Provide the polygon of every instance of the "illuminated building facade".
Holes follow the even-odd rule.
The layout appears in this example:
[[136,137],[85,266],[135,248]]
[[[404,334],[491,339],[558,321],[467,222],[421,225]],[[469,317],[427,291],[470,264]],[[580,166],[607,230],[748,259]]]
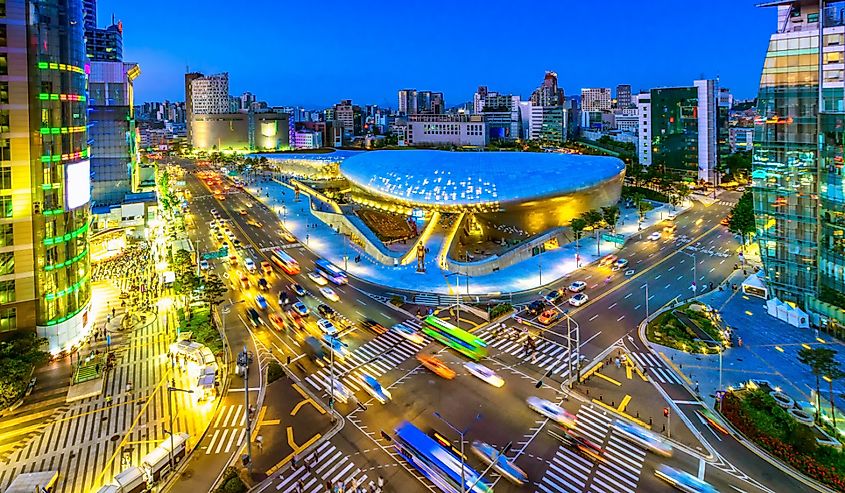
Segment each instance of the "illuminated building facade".
[[88,232],[90,216],[90,167],[87,143],[87,61],[84,41],[82,0],[6,0],[0,21],[5,31],[5,49],[0,54],[0,124],[5,138],[0,139],[0,332],[33,329],[48,340],[51,351],[77,342],[89,327],[88,313],[91,301]]
[[761,77],[755,126],[752,176],[757,233],[766,279],[774,296],[800,305],[825,317],[845,322],[845,207],[845,180],[842,175],[845,158],[845,105],[843,66],[845,59],[845,1],[824,1],[820,12],[818,0],[791,0],[766,3],[778,9],[778,29],[771,37]]

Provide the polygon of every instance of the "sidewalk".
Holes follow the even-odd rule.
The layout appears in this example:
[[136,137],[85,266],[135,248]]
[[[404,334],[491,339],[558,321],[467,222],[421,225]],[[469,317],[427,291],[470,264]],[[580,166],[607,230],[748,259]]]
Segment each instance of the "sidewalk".
[[[287,186],[269,180],[254,182],[247,187],[247,191],[278,213],[284,224],[307,248],[355,276],[371,283],[389,286],[397,289],[444,294],[453,294],[455,280],[447,277],[450,272],[441,269],[434,260],[438,252],[433,246],[426,260],[427,270],[423,273],[416,272],[416,262],[403,266],[386,266],[370,257],[311,213],[310,197],[302,191],[299,202],[294,202],[294,192]],[[550,250],[518,264],[506,267],[491,274],[461,279],[461,290],[476,295],[516,292],[538,288],[562,278],[576,270],[576,250],[574,242],[554,250]],[[586,236],[579,241],[582,267],[619,250],[612,242],[601,241],[600,256],[597,251],[596,240],[593,236]],[[622,209],[616,232],[627,238],[642,234],[638,228],[636,213],[632,210]],[[648,212],[641,229],[646,229],[660,222],[671,210],[670,206],[665,205]],[[358,263],[352,261],[358,254],[362,260]],[[679,207],[678,212],[686,209]]]

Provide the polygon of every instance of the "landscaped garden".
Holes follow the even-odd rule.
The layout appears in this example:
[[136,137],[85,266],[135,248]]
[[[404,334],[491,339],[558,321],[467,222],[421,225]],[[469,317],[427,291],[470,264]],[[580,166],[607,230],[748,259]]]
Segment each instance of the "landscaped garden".
[[705,354],[718,352],[717,344],[726,342],[717,317],[713,312],[706,309],[699,303],[693,302],[664,312],[648,323],[646,331],[648,340],[666,346],[688,352]]
[[817,439],[823,435],[813,426],[800,422],[792,416],[782,402],[778,402],[770,393],[761,388],[728,391],[722,399],[721,411],[727,420],[745,436],[773,455],[806,475],[839,491],[845,492],[845,452],[835,448],[819,444]]

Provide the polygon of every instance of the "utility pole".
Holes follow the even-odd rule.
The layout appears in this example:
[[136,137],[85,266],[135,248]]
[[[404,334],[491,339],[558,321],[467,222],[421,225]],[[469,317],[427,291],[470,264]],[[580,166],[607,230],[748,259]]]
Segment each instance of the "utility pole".
[[243,368],[244,376],[244,386],[245,406],[247,411],[246,416],[246,430],[247,452],[246,463],[249,474],[252,474],[252,461],[251,438],[251,422],[252,418],[250,410],[249,397],[249,366],[252,361],[252,357],[248,352],[246,346],[244,346],[242,351],[238,356],[237,365]]

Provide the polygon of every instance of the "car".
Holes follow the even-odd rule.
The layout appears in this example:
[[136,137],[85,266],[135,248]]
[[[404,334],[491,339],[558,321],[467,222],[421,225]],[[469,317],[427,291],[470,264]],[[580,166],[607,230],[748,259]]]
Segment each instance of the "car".
[[242,216],[246,216],[248,213],[245,209],[241,209],[237,212]]
[[450,368],[441,360],[432,355],[426,355],[419,353],[416,358],[422,365],[437,375],[448,380],[452,379],[456,376],[456,372]]
[[307,277],[315,283],[320,286],[324,286],[327,285],[327,279],[322,276],[318,273],[314,272],[308,272]]
[[543,311],[547,308],[546,303],[542,299],[538,299],[529,304],[527,308],[529,314],[533,315],[537,315]]
[[219,212],[215,209],[211,209],[210,212],[213,217],[218,218],[219,218]]
[[393,325],[392,330],[396,332],[396,333],[410,342],[420,345],[424,343],[424,339],[421,333],[412,327],[401,323]]
[[292,326],[298,329],[303,330],[305,329],[305,325],[303,319],[301,315],[291,308],[292,309],[288,309],[286,313],[290,321]]
[[307,292],[300,284],[296,283],[291,283],[290,287],[294,293],[298,296],[306,296]]
[[471,449],[476,456],[486,465],[490,466],[497,472],[512,482],[518,485],[524,485],[528,480],[528,476],[522,469],[517,466],[513,460],[508,458],[504,453],[499,451],[489,444],[477,440],[472,442]]
[[534,396],[529,396],[526,401],[529,407],[533,410],[565,427],[574,428],[576,424],[576,417],[559,406],[547,400]]
[[558,290],[553,290],[548,293],[544,296],[544,300],[548,303],[553,304],[557,303],[562,300],[565,295],[565,290],[561,289],[556,289]]
[[241,244],[240,240],[236,238],[232,240],[232,245],[237,248],[238,248],[242,245]]
[[327,378],[326,384],[327,391],[332,390],[332,396],[336,402],[346,404],[349,400],[354,398],[353,393],[346,387],[342,383],[339,378]]
[[261,323],[260,315],[259,314],[255,309],[251,307],[247,309],[247,315],[253,326],[256,327]]
[[322,338],[322,342],[329,350],[333,355],[336,359],[344,360],[348,354],[348,351],[345,344],[340,341],[336,336],[328,334],[324,334]]
[[627,259],[621,258],[620,257],[613,265],[612,270],[616,271],[624,269],[629,265],[629,261]]
[[665,457],[670,457],[673,453],[673,449],[671,445],[663,440],[662,436],[657,433],[634,424],[620,419],[615,419],[611,426],[617,432],[625,439],[639,446]]
[[363,326],[369,330],[379,335],[386,333],[388,330],[385,326],[371,319],[367,319],[362,322]]
[[326,319],[320,319],[316,322],[318,326],[323,333],[329,335],[333,335],[337,334],[338,330],[337,329],[332,322]]
[[216,239],[218,244],[222,245],[225,243],[226,239],[226,237],[221,233],[219,233],[215,235],[215,239]]
[[666,219],[669,221],[674,221],[677,217],[677,213],[673,211],[671,212],[669,212]]
[[321,294],[327,299],[331,301],[337,302],[339,301],[339,297],[333,289],[329,287],[321,287],[319,290]]
[[279,294],[278,298],[278,302],[280,306],[286,305],[290,303],[290,298],[287,292],[285,291],[280,291]]
[[199,266],[201,270],[205,270],[209,269],[210,266],[207,260],[203,259],[202,259],[199,264]]
[[611,255],[604,256],[599,262],[599,266],[608,266],[613,264],[619,258],[615,255]]
[[240,282],[243,289],[248,289],[250,285],[250,281],[249,278],[246,273],[242,271],[238,271],[237,274],[238,277]]
[[588,301],[589,297],[584,293],[577,293],[571,297],[568,301],[569,305],[577,307],[583,305]]
[[319,304],[317,308],[318,313],[322,318],[331,319],[335,318],[338,314],[334,309],[329,306],[325,304]]
[[271,312],[268,316],[271,326],[275,328],[280,331],[285,330],[285,325],[283,317],[276,312]]
[[258,281],[258,288],[262,291],[268,291],[269,289],[269,285],[267,281],[264,277],[260,277]]
[[307,306],[303,303],[301,302],[297,302],[292,305],[292,310],[296,313],[300,315],[301,317],[305,317],[309,315],[309,310]]
[[262,272],[266,275],[271,275],[273,274],[273,270],[272,266],[269,262],[265,261],[261,261],[261,268]]
[[498,375],[492,370],[485,366],[478,363],[468,362],[463,365],[469,373],[495,387],[502,387],[505,383],[503,378]]
[[554,308],[550,308],[541,313],[537,321],[544,325],[550,325],[557,321],[560,318],[561,314],[558,310]]
[[254,262],[251,258],[246,257],[243,262],[246,269],[251,273],[256,271],[256,266]]
[[258,294],[255,298],[256,304],[261,310],[266,310],[268,305],[267,304],[266,298],[262,295]]
[[567,287],[568,291],[575,293],[577,293],[585,290],[588,284],[584,281],[574,281]]
[[576,449],[584,455],[594,460],[603,460],[603,452],[600,446],[569,429],[564,429],[562,434],[555,431],[549,430],[549,434],[563,443],[563,444]]
[[656,241],[660,240],[662,236],[661,232],[655,231],[650,234],[647,238],[650,241]]
[[724,226],[728,226],[731,220],[731,216],[730,215],[725,217],[720,220],[720,224]]
[[672,224],[670,225],[665,226],[662,228],[662,232],[667,234],[668,235],[673,235],[677,228],[676,224]]
[[263,225],[259,222],[251,218],[247,220],[247,224],[253,227],[257,228],[261,228],[262,226]]
[[686,493],[719,493],[713,486],[694,475],[686,472],[682,470],[671,467],[661,463],[655,470],[655,476],[671,485],[675,488]]
[[290,243],[294,243],[297,241],[296,237],[291,234],[290,232],[286,231],[282,231],[281,234],[282,238],[286,241]]
[[387,389],[383,388],[376,378],[368,374],[364,374],[361,379],[361,382],[364,390],[381,403],[384,404],[393,398]]

